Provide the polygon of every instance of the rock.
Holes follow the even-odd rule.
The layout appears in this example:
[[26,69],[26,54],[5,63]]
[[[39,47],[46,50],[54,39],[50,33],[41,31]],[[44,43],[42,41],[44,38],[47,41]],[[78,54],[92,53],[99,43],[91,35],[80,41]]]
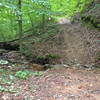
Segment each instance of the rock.
[[58,64],[54,65],[49,65],[50,67],[55,69],[64,68],[69,68],[69,66],[65,64]]
[[60,25],[65,24],[71,24],[71,20],[66,18],[61,18],[58,23],[58,24],[62,24]]

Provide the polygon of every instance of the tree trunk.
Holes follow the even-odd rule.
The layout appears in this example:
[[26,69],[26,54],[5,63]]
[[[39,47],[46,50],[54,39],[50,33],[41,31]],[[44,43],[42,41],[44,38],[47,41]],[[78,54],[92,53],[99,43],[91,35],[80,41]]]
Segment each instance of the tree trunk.
[[19,44],[21,48],[22,42],[23,33],[22,26],[22,0],[18,0],[18,10],[19,8],[18,17],[18,21],[19,33],[18,31],[19,35]]

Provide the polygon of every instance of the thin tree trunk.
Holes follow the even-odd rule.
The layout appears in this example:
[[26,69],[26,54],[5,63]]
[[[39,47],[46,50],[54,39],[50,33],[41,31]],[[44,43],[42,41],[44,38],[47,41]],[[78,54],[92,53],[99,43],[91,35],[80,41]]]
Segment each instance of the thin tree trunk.
[[19,35],[19,43],[21,48],[22,42],[23,33],[22,26],[22,0],[18,0],[18,7],[19,11],[18,16],[18,21],[19,33],[18,31]]

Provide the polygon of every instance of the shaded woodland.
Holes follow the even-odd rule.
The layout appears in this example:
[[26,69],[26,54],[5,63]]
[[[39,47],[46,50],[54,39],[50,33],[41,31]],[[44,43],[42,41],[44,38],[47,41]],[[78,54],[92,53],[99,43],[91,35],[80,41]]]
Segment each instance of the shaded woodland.
[[98,0],[1,0],[0,3],[0,100],[100,100],[100,1]]

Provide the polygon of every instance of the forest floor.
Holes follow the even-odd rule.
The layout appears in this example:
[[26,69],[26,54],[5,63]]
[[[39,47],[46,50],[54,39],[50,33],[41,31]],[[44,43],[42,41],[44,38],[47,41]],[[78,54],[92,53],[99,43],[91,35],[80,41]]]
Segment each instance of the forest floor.
[[[43,75],[39,76],[35,76],[33,75],[28,78],[29,79],[24,80],[16,78],[15,77],[12,83],[13,84],[4,83],[6,84],[4,84],[0,82],[0,90],[2,90],[0,93],[0,100],[100,100],[100,69],[94,69],[82,68],[70,67],[66,68],[62,67],[63,68],[58,68],[48,69],[48,70],[43,72]],[[5,89],[1,89],[1,85],[5,87],[6,88],[9,88],[10,86],[11,91],[5,91]],[[0,78],[1,80],[1,76],[0,74]]]
[[[15,66],[18,67],[23,67],[24,69],[24,65],[22,65],[18,64],[19,63],[28,62],[24,60],[23,56],[18,55],[14,53],[15,59],[15,60],[11,58],[5,59],[11,62],[13,62],[17,59],[17,64],[10,64],[7,65],[2,67],[0,64],[0,100],[100,100],[100,68],[94,68],[89,66],[85,67],[80,65],[79,64],[82,60],[85,64],[88,59],[89,56],[87,52],[88,51],[90,55],[91,53],[94,49],[100,46],[96,45],[95,47],[95,40],[94,42],[97,33],[99,34],[100,32],[94,31],[86,28],[82,26],[83,27],[76,25],[66,25],[62,27],[62,31],[60,31],[61,34],[57,37],[51,39],[44,43],[38,45],[41,45],[36,48],[36,52],[39,47],[41,47],[41,51],[46,51],[45,47],[49,53],[51,49],[55,51],[62,55],[62,59],[65,57],[66,60],[70,59],[74,59],[76,62],[75,61],[75,66],[67,64],[69,62],[65,63],[67,66],[58,65],[61,66],[56,68],[56,67],[49,69],[45,71],[39,72],[25,69],[25,72],[22,68],[22,70],[19,69],[16,71],[11,68]],[[11,57],[11,53],[6,53],[5,58],[7,58],[6,55]],[[61,50],[62,48],[62,53],[57,50]],[[1,56],[0,59],[4,59]],[[91,46],[91,44],[93,48],[94,47],[92,50]],[[29,73],[33,73],[34,74],[29,74]],[[66,41],[61,41],[63,40],[65,40]],[[76,61],[78,60],[79,62]]]

